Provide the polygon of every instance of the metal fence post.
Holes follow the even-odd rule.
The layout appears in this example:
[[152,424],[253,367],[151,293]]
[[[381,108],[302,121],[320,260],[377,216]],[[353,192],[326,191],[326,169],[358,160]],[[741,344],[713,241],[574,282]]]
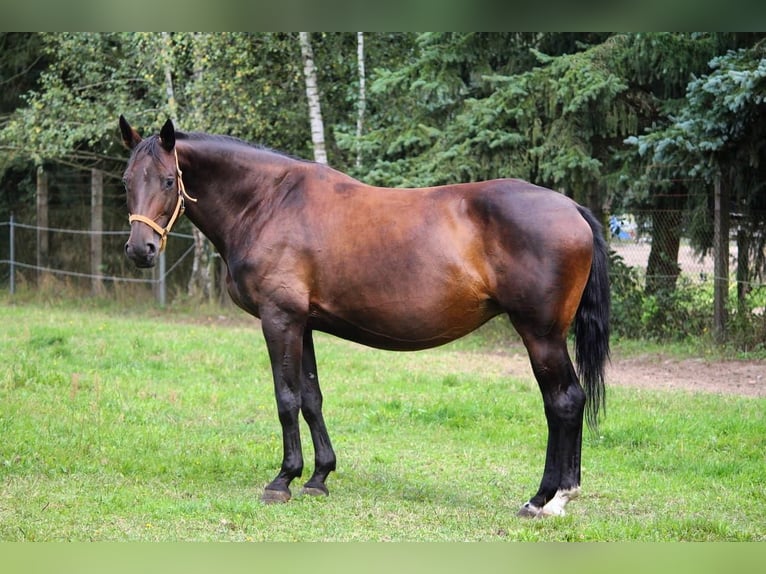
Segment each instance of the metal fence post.
[[9,251],[10,267],[10,280],[9,285],[11,295],[15,295],[15,250],[14,245],[15,241],[14,224],[14,216],[12,212],[10,215],[9,228],[9,235],[10,247]]
[[159,258],[159,274],[158,297],[159,306],[164,307],[166,303],[166,259],[165,252],[161,251]]

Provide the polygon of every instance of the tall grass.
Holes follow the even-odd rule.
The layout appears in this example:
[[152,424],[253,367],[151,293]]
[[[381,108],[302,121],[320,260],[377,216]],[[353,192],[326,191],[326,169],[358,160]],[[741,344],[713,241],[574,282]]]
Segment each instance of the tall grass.
[[[276,474],[281,460],[281,440],[266,350],[256,325],[212,314],[192,316],[155,311],[143,314],[100,305],[84,308],[8,303],[0,308],[0,540],[765,540],[766,399],[610,388],[607,416],[598,437],[586,434],[583,457],[583,496],[569,505],[565,518],[534,521],[515,518],[516,509],[535,492],[542,472],[546,432],[541,400],[533,380],[508,377],[507,365],[521,349],[513,344],[501,351],[496,332],[463,340],[459,344],[419,353],[385,353],[317,334],[316,343],[328,425],[340,463],[329,479],[329,498],[295,497],[289,504],[266,506],[259,502],[262,487]],[[303,428],[307,471],[314,462],[307,431]]]

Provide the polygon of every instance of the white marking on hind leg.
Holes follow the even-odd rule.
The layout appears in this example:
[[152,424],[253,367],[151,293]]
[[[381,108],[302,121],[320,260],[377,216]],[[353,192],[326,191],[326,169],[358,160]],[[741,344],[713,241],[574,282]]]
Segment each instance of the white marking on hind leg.
[[541,513],[544,516],[565,516],[565,506],[569,501],[578,497],[580,493],[580,486],[571,489],[563,490],[558,490],[552,499],[545,504]]

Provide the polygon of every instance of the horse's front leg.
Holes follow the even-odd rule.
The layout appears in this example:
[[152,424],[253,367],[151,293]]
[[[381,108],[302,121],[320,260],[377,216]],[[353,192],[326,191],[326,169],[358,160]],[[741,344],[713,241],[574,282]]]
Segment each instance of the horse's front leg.
[[336,469],[336,459],[325,424],[322,411],[323,396],[320,389],[313,343],[312,332],[307,329],[304,335],[304,340],[302,360],[302,413],[310,429],[315,453],[315,466],[314,473],[304,486],[303,493],[313,495],[327,495],[328,491],[325,482],[330,472]]
[[262,498],[265,502],[287,502],[291,497],[289,486],[291,481],[302,474],[303,466],[303,459],[298,418],[302,403],[301,394],[301,371],[303,336],[306,321],[290,313],[275,309],[262,312],[261,318],[263,332],[267,344],[272,371],[279,419],[282,428],[283,440],[283,458],[280,472],[265,488]]

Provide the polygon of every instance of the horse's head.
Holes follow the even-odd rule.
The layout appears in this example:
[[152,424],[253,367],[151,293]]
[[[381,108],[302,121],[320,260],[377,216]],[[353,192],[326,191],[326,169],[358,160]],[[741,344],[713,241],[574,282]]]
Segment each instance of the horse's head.
[[125,247],[126,254],[138,267],[147,268],[155,265],[157,256],[164,248],[167,235],[176,219],[182,213],[185,194],[175,152],[175,129],[171,120],[167,120],[159,134],[143,139],[135,129],[130,126],[123,116],[120,116],[119,123],[124,144],[133,151],[123,177],[123,181],[127,196],[127,204],[131,229],[130,235]]

